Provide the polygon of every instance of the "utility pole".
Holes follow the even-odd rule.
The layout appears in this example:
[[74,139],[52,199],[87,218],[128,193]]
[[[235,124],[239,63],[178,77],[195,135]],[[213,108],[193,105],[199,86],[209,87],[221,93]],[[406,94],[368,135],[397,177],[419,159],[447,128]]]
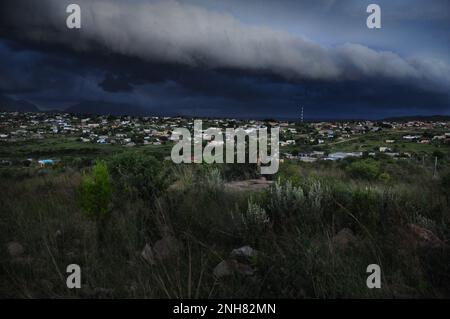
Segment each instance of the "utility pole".
[[304,109],[302,105],[301,110],[301,122],[303,125],[304,121]]

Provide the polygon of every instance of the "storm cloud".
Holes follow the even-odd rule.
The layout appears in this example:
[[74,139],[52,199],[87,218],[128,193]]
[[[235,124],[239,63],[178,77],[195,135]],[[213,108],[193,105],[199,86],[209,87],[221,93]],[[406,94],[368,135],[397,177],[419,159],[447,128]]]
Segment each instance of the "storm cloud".
[[[299,104],[305,106],[307,117],[371,118],[405,114],[450,114],[450,60],[448,56],[450,19],[444,10],[450,3],[438,0],[420,4],[424,9],[408,9],[410,1],[391,1],[379,0],[383,8],[383,30],[368,30],[365,25],[365,1],[312,0],[308,1],[272,0],[223,1],[219,0],[136,0],[132,1],[6,0],[0,3],[0,93],[32,102],[44,109],[62,109],[82,101],[100,101],[138,106],[152,114],[254,117],[297,117]],[[66,6],[73,2],[79,3],[82,10],[82,29],[70,31],[66,26]]]
[[[183,3],[174,0],[153,2],[96,1],[78,0],[82,10],[82,30],[68,30],[65,25],[67,1],[53,0],[41,0],[37,9],[31,16],[27,7],[30,2],[20,1],[14,4],[16,10],[10,11],[6,20],[6,24],[14,25],[14,30],[31,41],[65,45],[80,51],[100,50],[105,49],[114,53],[140,58],[145,61],[183,64],[191,67],[214,68],[231,68],[275,73],[289,79],[300,80],[304,79],[333,81],[383,78],[441,90],[448,90],[450,86],[450,68],[447,63],[437,60],[409,59],[390,51],[377,51],[361,44],[349,43],[326,47],[309,40],[270,27],[245,24],[228,13],[209,10],[195,5]],[[120,85],[109,78],[107,84]]]

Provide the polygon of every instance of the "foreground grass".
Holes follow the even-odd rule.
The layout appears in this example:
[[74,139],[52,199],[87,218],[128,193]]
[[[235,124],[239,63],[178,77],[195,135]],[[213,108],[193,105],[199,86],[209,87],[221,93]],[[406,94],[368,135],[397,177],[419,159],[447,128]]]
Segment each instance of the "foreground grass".
[[[213,168],[176,168],[171,174],[176,186],[149,200],[118,193],[112,204],[112,212],[105,226],[105,241],[99,246],[96,225],[78,207],[77,191],[83,175],[77,170],[54,171],[21,179],[3,178],[0,182],[0,245],[0,297],[49,298],[231,298],[341,298],[450,297],[450,254],[445,242],[449,235],[449,202],[436,181],[418,172],[405,183],[396,178],[388,183],[378,181],[372,182],[349,178],[344,171],[335,167],[294,166],[280,170],[280,181],[264,192],[229,192],[224,190],[222,174]],[[247,262],[254,272],[250,275],[237,272],[228,276],[219,278],[212,273],[216,265],[228,258],[232,250],[247,244],[258,251],[258,255]],[[175,253],[152,265],[142,257],[141,253],[146,244],[150,245],[167,236],[175,239],[179,245]],[[82,288],[71,290],[66,287],[66,266],[73,263],[80,265],[82,270]],[[375,263],[382,267],[382,289],[368,289],[366,285],[366,266]],[[408,227],[412,224],[431,232],[440,240],[439,245],[433,245],[410,233]],[[18,242],[26,249],[20,257],[11,257],[5,248],[8,242]],[[354,234],[342,241],[338,234],[344,229]]]

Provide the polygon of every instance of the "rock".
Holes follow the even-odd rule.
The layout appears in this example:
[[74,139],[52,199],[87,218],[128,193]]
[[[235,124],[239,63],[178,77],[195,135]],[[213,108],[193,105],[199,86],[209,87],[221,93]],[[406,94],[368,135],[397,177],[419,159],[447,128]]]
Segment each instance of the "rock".
[[172,236],[168,235],[161,239],[156,242],[153,247],[148,244],[147,243],[141,253],[141,257],[145,260],[151,265],[155,265],[158,260],[160,262],[165,260],[176,256],[180,249],[180,245],[178,241]]
[[347,228],[344,228],[335,235],[332,239],[333,246],[338,247],[336,248],[344,249],[353,244],[356,242],[356,238],[351,230]]
[[254,273],[254,271],[252,267],[248,265],[242,263],[236,262],[238,261],[233,260],[233,265],[235,272],[236,272],[243,275],[252,276]]
[[220,278],[234,274],[233,273],[233,269],[232,267],[227,260],[225,260],[221,262],[214,268],[213,273],[215,277]]
[[213,273],[215,277],[220,278],[232,275],[232,274],[237,273],[243,275],[250,276],[254,274],[254,270],[249,266],[245,264],[241,263],[234,259],[229,259],[221,262],[214,268]]
[[414,224],[410,224],[407,226],[412,242],[415,247],[426,248],[437,248],[444,247],[445,243],[441,240],[432,232],[422,227],[418,226]]
[[235,249],[233,249],[230,255],[232,257],[240,257],[247,258],[249,259],[254,257],[257,255],[257,251],[252,248],[249,246],[245,246]]
[[169,235],[170,236],[166,236],[160,240],[159,240],[154,244],[153,249],[155,256],[159,261],[176,256],[179,251],[180,247],[179,243],[178,242],[174,237]]
[[147,243],[141,253],[141,257],[151,265],[155,265],[156,263],[153,251],[150,245],[148,244]]
[[16,242],[11,242],[7,244],[7,248],[9,253],[11,257],[16,258],[22,256],[24,253],[24,248],[20,243]]

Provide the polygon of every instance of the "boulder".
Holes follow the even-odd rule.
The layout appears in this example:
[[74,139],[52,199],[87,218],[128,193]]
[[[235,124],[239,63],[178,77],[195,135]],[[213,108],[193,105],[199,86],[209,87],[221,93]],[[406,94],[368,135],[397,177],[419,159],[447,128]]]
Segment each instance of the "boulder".
[[179,253],[180,246],[178,242],[175,237],[169,235],[156,242],[155,243],[153,247],[153,252],[155,253],[155,257],[161,261],[175,256]]
[[236,258],[240,257],[249,259],[254,257],[257,255],[257,251],[252,248],[253,247],[248,246],[244,246],[236,249],[233,249],[230,255],[231,257]]
[[234,259],[228,259],[221,262],[214,268],[213,272],[214,276],[220,279],[220,278],[224,277],[229,276],[236,273],[242,275],[250,276],[254,274],[254,271],[252,267],[248,265],[241,263]]
[[230,261],[225,260],[221,262],[214,268],[213,273],[215,277],[220,278],[232,275],[233,273],[233,269],[229,262]]
[[252,267],[248,265],[241,263],[238,262],[234,260],[232,260],[232,262],[234,269],[235,272],[242,275],[251,276],[254,274],[254,271]]
[[168,235],[157,241],[154,243],[153,247],[148,244],[147,243],[141,253],[141,257],[145,260],[151,265],[155,265],[158,261],[160,262],[165,260],[171,258],[175,257],[179,252],[180,248],[180,244],[175,237]]

